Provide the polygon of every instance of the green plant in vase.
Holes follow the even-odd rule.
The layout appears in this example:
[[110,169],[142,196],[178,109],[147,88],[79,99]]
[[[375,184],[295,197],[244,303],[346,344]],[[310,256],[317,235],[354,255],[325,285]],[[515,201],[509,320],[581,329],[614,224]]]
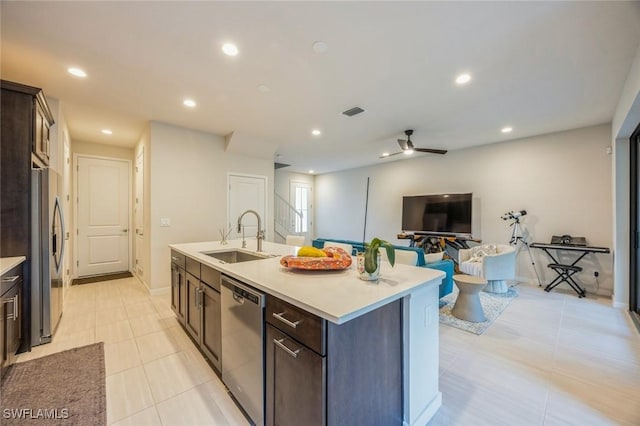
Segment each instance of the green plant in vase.
[[374,281],[378,279],[379,273],[380,248],[384,247],[386,251],[388,260],[392,267],[395,265],[395,249],[392,244],[387,241],[377,238],[373,238],[369,243],[365,243],[365,250],[358,262],[358,270],[361,279]]

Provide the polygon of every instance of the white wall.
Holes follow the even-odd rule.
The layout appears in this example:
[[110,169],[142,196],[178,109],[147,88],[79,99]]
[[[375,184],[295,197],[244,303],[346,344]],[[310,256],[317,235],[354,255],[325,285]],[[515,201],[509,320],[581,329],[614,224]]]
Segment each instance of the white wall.
[[[548,242],[552,235],[568,234],[586,237],[590,245],[612,247],[611,156],[605,152],[610,143],[610,125],[585,128],[450,152],[444,156],[428,156],[317,176],[316,181],[316,233],[317,237],[361,240],[363,236],[366,182],[370,176],[369,202],[366,241],[376,236],[400,244],[408,244],[395,238],[401,230],[402,195],[472,192],[479,203],[480,236],[484,242],[509,242],[511,227],[499,217],[507,211],[526,209],[529,214],[521,221],[531,234],[531,241]],[[589,255],[582,264],[586,269],[579,277],[587,290],[596,291],[594,270],[600,272],[599,293],[612,294],[612,255]],[[535,281],[535,275],[526,252],[520,252],[517,274],[521,280]],[[545,267],[549,263],[543,252],[532,249],[541,278],[548,280],[555,275]]]
[[[274,187],[274,166],[272,160],[251,157],[225,152],[225,141],[223,137],[153,121],[150,125],[150,157],[146,168],[150,170],[150,184],[148,188],[150,200],[150,224],[147,229],[150,235],[150,271],[148,286],[154,291],[170,286],[170,253],[169,244],[220,239],[218,230],[227,224],[227,173],[233,172],[267,176],[267,211],[272,211]],[[160,218],[170,218],[171,227],[160,227]],[[273,239],[273,230],[268,227],[266,238]],[[270,216],[265,223],[272,223]]]
[[616,156],[614,167],[614,201],[613,199],[615,219],[613,223],[614,232],[615,260],[615,281],[613,301],[614,306],[627,307],[629,303],[629,289],[630,241],[629,237],[630,233],[629,221],[630,201],[629,196],[630,186],[629,137],[640,122],[640,45],[624,86],[612,123],[612,143]]

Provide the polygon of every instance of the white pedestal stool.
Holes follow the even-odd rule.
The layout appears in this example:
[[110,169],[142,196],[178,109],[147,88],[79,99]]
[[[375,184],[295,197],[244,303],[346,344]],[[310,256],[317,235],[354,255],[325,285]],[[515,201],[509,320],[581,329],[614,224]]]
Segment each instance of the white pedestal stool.
[[480,277],[469,275],[458,274],[453,276],[454,283],[458,286],[459,292],[454,306],[451,312],[452,315],[460,319],[472,322],[482,322],[486,320],[479,296],[479,292],[487,285],[487,281]]

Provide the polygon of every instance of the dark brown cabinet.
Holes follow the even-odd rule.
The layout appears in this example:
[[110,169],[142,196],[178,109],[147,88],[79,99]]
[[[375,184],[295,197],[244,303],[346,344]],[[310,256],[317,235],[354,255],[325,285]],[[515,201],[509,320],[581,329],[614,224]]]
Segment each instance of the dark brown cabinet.
[[50,121],[47,116],[46,109],[46,104],[40,101],[36,98],[37,101],[35,107],[35,137],[32,144],[32,152],[41,160],[44,165],[49,165],[50,149]]
[[266,425],[325,425],[326,385],[325,379],[326,359],[269,324],[266,327],[266,405]]
[[197,261],[172,250],[171,254],[172,260],[171,269],[172,273],[171,304],[173,310],[187,332],[202,352],[218,371],[221,371],[221,323],[220,272],[206,265],[201,264]]
[[265,315],[266,324],[265,387],[265,420],[267,426],[320,425],[402,425],[402,313],[400,301],[393,302],[340,325],[334,324],[272,296],[268,296]]
[[0,369],[0,376],[4,375],[6,368],[14,362],[15,355],[20,346],[22,334],[21,325],[21,319],[23,311],[22,300],[23,275],[22,270],[22,264],[2,275],[0,279],[1,283],[0,292],[0,318],[1,322],[0,329],[0,356],[1,360]]
[[200,342],[201,318],[201,286],[199,278],[187,272],[186,275],[186,305],[185,328],[196,342]]
[[171,257],[172,260],[171,265],[171,307],[180,323],[184,325],[185,324],[186,302],[186,282],[185,261],[185,256],[172,250]]
[[217,369],[221,372],[221,307],[220,292],[203,283],[201,289],[201,311],[202,315],[201,332],[201,340],[200,342],[202,350]]
[[[32,201],[33,190],[32,183],[32,170],[46,168],[49,163],[49,143],[50,129],[54,122],[44,95],[41,89],[12,82],[1,80],[0,111],[1,125],[0,134],[1,145],[0,154],[0,221],[2,228],[0,235],[0,251],[3,257],[26,256],[24,270],[22,292],[19,296],[22,300],[19,306],[18,319],[14,323],[21,329],[19,334],[22,339],[22,350],[29,350],[31,342],[31,277],[32,233],[32,215],[34,207]],[[3,309],[9,309],[13,306],[10,302],[4,304]]]

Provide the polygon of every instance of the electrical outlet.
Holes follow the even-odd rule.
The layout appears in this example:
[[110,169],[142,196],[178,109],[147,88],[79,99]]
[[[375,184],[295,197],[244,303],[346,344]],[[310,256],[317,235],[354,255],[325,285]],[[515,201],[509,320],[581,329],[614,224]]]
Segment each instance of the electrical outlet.
[[163,227],[170,227],[171,224],[170,219],[171,218],[161,218],[160,221],[160,226]]

